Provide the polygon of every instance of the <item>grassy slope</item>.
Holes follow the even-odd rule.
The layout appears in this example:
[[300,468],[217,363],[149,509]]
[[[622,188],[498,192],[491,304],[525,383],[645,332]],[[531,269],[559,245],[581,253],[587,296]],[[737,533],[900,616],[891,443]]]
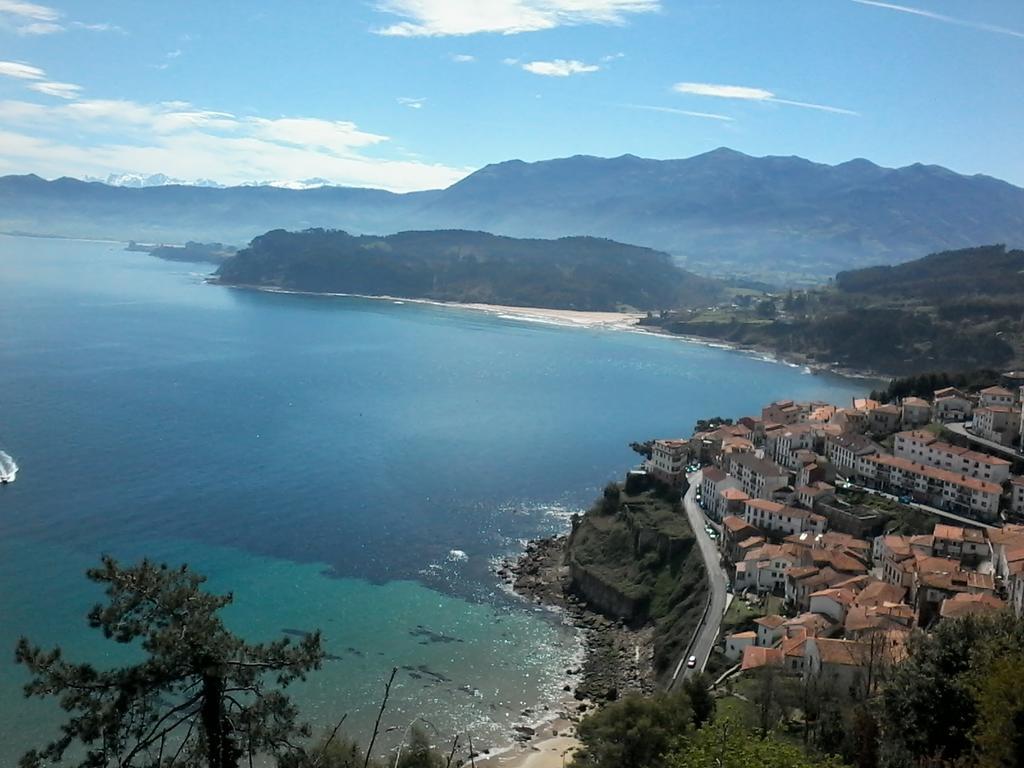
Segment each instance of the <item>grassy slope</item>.
[[[655,627],[655,664],[659,673],[667,670],[683,651],[697,624],[706,600],[706,579],[701,558],[685,516],[678,505],[647,492],[636,496],[623,496],[617,509],[610,513],[599,506],[588,512],[572,537],[571,557],[620,593],[640,602],[644,606],[634,620],[638,624],[652,622]],[[641,539],[658,539],[660,546],[649,541],[645,545]]]

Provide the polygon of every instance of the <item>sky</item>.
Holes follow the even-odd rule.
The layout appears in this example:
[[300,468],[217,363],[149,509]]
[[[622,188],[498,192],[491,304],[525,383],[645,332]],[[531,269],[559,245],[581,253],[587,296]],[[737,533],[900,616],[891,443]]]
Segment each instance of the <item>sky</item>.
[[68,0],[47,4],[19,0],[0,0],[0,172],[100,178],[127,172],[230,184],[320,178],[339,184],[403,191],[444,187],[487,164],[515,158],[531,161],[579,154],[680,159],[725,146],[753,155],[797,155],[833,165],[859,156],[893,168],[917,162],[941,164],[963,174],[984,173],[1024,186],[1024,6],[1022,0],[362,0],[323,2]]

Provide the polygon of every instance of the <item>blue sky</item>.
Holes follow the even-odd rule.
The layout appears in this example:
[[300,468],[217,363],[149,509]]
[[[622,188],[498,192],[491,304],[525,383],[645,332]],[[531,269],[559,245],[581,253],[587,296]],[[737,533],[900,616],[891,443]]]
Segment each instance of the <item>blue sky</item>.
[[138,2],[0,0],[0,172],[104,177],[109,173],[161,173],[188,180],[208,178],[224,183],[322,177],[338,183],[402,190],[443,187],[484,164],[514,158],[535,160],[578,154],[686,157],[725,145],[753,155],[798,155],[830,164],[862,156],[887,166],[934,162],[964,173],[986,173],[1024,186],[1024,7],[1020,0],[559,0],[340,0],[336,2]]

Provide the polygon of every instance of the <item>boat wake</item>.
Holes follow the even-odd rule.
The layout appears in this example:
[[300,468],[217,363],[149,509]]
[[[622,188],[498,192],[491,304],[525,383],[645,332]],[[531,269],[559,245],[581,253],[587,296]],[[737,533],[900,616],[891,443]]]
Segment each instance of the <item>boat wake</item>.
[[0,483],[12,483],[16,478],[18,470],[18,465],[10,455],[0,450]]

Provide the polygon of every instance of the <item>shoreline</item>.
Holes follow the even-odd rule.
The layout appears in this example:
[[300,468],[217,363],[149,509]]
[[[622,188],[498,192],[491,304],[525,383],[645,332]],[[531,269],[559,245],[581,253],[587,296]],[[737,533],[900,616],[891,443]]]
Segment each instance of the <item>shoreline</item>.
[[646,313],[629,313],[546,308],[478,303],[467,303],[387,295],[374,295],[353,293],[305,291],[255,285],[224,283],[214,278],[207,278],[205,283],[235,289],[257,291],[267,293],[315,297],[351,298],[391,302],[395,304],[412,304],[482,312],[510,319],[538,322],[566,327],[591,328],[603,328],[629,330],[633,329],[637,320],[646,317]]
[[634,629],[591,610],[584,600],[573,594],[569,587],[569,575],[564,556],[568,533],[530,541],[518,556],[504,558],[496,563],[495,572],[503,587],[527,602],[560,613],[564,621],[579,631],[583,650],[582,664],[566,671],[564,693],[551,716],[528,728],[516,727],[512,746],[498,749],[477,762],[486,768],[561,768],[564,759],[582,746],[576,735],[577,724],[602,703],[633,693],[651,694],[656,686],[653,662],[653,628]]
[[810,375],[827,374],[851,379],[883,382],[895,377],[885,373],[843,368],[777,353],[769,348],[744,345],[723,340],[673,333],[657,327],[640,325],[638,321],[647,317],[646,312],[618,312],[559,309],[477,303],[467,303],[395,296],[332,292],[302,291],[275,287],[221,282],[211,276],[205,279],[206,283],[228,288],[278,294],[317,297],[350,298],[383,301],[399,304],[413,304],[482,312],[502,318],[556,326],[623,331],[681,341],[689,344],[739,353],[765,362],[803,369]]

